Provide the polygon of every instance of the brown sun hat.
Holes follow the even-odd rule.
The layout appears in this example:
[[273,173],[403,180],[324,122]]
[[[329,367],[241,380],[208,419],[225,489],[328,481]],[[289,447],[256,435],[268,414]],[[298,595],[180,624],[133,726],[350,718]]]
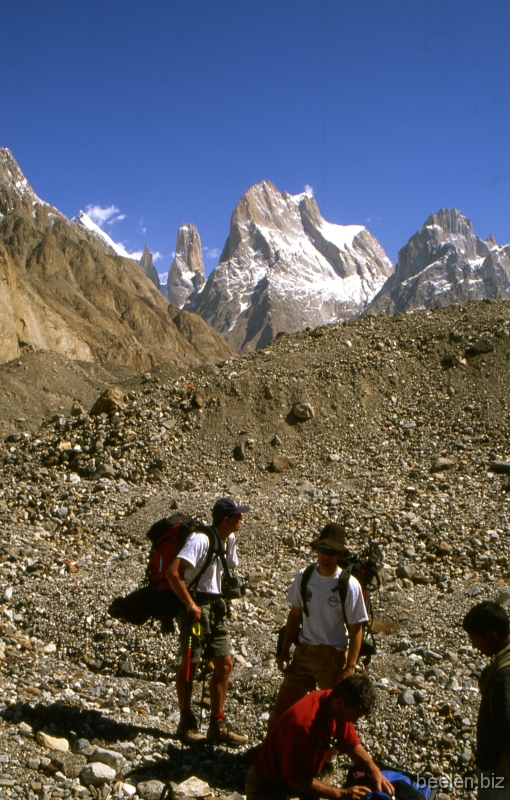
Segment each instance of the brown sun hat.
[[338,523],[330,522],[322,529],[318,537],[311,542],[310,546],[314,548],[320,545],[324,545],[340,552],[348,552],[348,548],[345,540],[346,534],[344,526]]

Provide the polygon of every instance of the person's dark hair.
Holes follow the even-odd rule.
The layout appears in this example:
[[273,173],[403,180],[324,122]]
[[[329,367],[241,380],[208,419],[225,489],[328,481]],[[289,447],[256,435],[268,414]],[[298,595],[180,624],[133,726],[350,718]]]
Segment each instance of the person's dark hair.
[[493,601],[483,601],[472,608],[465,616],[463,620],[463,629],[468,633],[484,637],[486,637],[489,632],[494,631],[500,638],[506,638],[510,631],[510,620],[506,611],[502,606]]
[[223,508],[218,508],[215,506],[212,510],[212,521],[214,526],[220,525],[223,520],[228,515]]
[[361,674],[357,674],[348,677],[336,684],[331,693],[330,699],[342,698],[347,707],[358,707],[362,709],[364,714],[369,715],[372,711],[376,701],[376,691],[371,681],[367,675]]

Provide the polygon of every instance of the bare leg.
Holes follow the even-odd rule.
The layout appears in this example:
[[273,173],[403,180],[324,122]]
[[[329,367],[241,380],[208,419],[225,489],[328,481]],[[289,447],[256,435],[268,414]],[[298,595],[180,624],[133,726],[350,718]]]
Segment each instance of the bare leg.
[[230,656],[224,657],[214,657],[210,659],[213,665],[213,673],[211,679],[210,686],[211,716],[224,711],[224,707],[229,679],[233,666],[232,660]]
[[280,689],[272,712],[268,721],[267,728],[268,733],[270,732],[284,712],[302,698],[308,693],[306,689],[302,688],[282,685]]

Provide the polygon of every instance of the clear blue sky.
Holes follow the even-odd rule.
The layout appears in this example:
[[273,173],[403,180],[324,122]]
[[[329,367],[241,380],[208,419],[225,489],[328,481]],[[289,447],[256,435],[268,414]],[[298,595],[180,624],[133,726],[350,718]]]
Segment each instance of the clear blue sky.
[[3,0],[0,33],[2,96],[0,146],[9,147],[37,193],[70,217],[88,206],[117,207],[102,227],[132,252],[146,244],[161,255],[156,266],[161,273],[169,268],[178,225],[194,221],[208,249],[207,271],[217,263],[210,251],[220,251],[228,234],[230,216],[240,196],[254,183],[269,178],[281,190],[297,193],[311,185],[325,219],[342,224],[366,224],[395,262],[397,253],[433,209],[455,206],[473,221],[476,233],[485,238],[492,232],[499,243],[510,242],[510,7],[507,0],[272,0],[100,0]]

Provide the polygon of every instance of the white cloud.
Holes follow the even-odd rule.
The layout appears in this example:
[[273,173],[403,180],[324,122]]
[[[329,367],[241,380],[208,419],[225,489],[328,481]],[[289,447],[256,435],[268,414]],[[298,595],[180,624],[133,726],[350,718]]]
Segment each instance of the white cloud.
[[162,258],[162,254],[159,252],[157,251],[152,254],[153,256],[153,261],[156,261],[161,259]]
[[203,254],[204,258],[211,259],[216,259],[219,257],[220,253],[220,249],[218,248],[210,248],[204,245],[203,250]]
[[[86,213],[92,220],[95,223],[101,228],[105,223],[112,222],[111,218],[118,214],[120,210],[115,206],[103,207],[99,205],[91,205],[86,206]],[[119,215],[123,219],[126,215]]]
[[139,261],[142,257],[143,251],[135,251],[131,252],[127,251],[129,253],[129,257],[135,260]]
[[308,184],[305,184],[304,188],[304,192],[309,195],[313,197],[314,195],[314,190],[312,186]]

